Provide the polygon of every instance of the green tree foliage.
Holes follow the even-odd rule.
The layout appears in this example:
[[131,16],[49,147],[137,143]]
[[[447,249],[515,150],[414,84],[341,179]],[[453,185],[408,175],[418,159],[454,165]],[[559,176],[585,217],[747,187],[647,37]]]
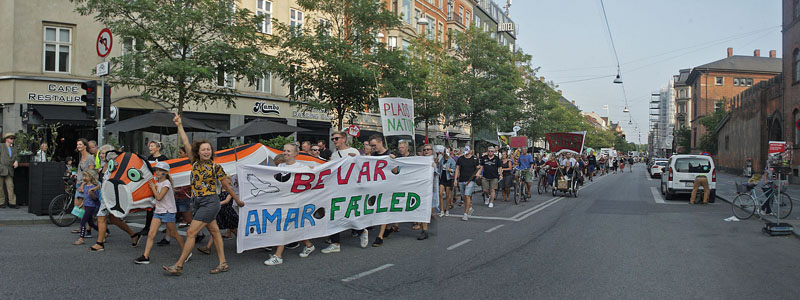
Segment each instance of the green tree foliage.
[[701,150],[715,155],[717,151],[718,137],[717,139],[716,129],[720,122],[723,120],[727,113],[725,106],[726,101],[724,99],[716,102],[716,108],[713,113],[704,116],[700,118],[699,122],[705,127],[706,131],[701,138],[700,145]]
[[262,140],[258,141],[262,144],[268,147],[282,151],[285,144],[294,142],[294,137],[292,136],[277,136],[268,140]]
[[108,75],[111,82],[140,92],[143,97],[173,107],[181,114],[186,104],[205,107],[217,101],[224,101],[228,107],[233,106],[233,89],[225,86],[225,73],[237,80],[245,79],[251,83],[265,75],[268,57],[263,52],[266,39],[258,30],[263,18],[245,9],[237,9],[235,0],[194,0],[172,1],[146,0],[74,0],[78,13],[93,16],[95,20],[107,26],[116,37],[117,41],[131,41],[132,49],[125,49],[125,55],[111,58],[112,72]]
[[453,85],[451,89],[451,99],[456,102],[449,106],[448,114],[452,116],[454,124],[471,124],[473,133],[484,129],[493,131],[500,127],[505,128],[513,127],[514,122],[518,120],[512,117],[521,110],[521,102],[517,100],[516,90],[523,85],[521,75],[515,63],[518,58],[505,47],[501,46],[486,33],[474,27],[463,33],[456,33],[453,37],[457,46],[453,52],[455,58],[448,66],[446,73],[453,78]]
[[675,135],[677,139],[677,145],[682,148],[682,153],[679,154],[688,154],[690,149],[691,135],[691,129],[689,128],[682,128],[680,129],[676,129],[675,131]]
[[271,68],[275,75],[290,84],[290,100],[295,104],[302,104],[302,110],[315,108],[329,110],[334,114],[339,129],[343,127],[345,117],[351,120],[360,112],[374,106],[379,92],[378,79],[383,71],[394,70],[398,63],[396,51],[388,50],[376,39],[376,35],[383,30],[394,28],[401,23],[396,16],[386,10],[382,0],[296,0],[301,9],[327,21],[321,22],[314,21],[302,26],[273,22],[276,33],[270,41],[270,45],[277,50],[275,61]]

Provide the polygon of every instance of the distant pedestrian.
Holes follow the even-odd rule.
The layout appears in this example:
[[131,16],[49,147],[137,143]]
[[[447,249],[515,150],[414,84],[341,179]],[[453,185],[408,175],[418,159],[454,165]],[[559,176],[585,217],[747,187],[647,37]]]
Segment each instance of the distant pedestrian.
[[[13,181],[14,171],[18,166],[18,152],[13,148],[13,143],[15,140],[15,135],[11,133],[4,134],[4,140],[2,152],[0,155],[0,185],[4,185],[8,196],[8,207],[10,208],[17,209],[16,198]],[[2,186],[0,186],[0,208],[6,208],[6,198],[2,190]]]
[[323,140],[317,140],[317,145],[320,149],[320,156],[326,160],[330,160],[332,155],[332,151],[331,150],[327,148],[327,143]]
[[457,186],[460,192],[460,194],[465,204],[465,211],[462,220],[467,221],[469,217],[473,212],[474,210],[471,206],[471,200],[474,188],[475,188],[475,178],[480,171],[479,163],[472,150],[469,146],[465,146],[464,151],[464,155],[457,160],[455,174],[456,182],[454,182],[454,187]]
[[[423,156],[431,157],[431,162],[434,168],[434,171],[432,175],[433,179],[433,188],[432,186],[433,193],[431,211],[431,219],[436,215],[436,211],[438,208],[440,200],[439,195],[439,185],[436,179],[439,175],[439,171],[436,167],[435,155],[433,157],[433,145],[427,144],[422,147],[423,152]],[[429,238],[428,231],[429,223],[422,223],[422,230],[420,234],[417,239],[422,241]]]
[[34,162],[46,162],[49,160],[47,156],[48,147],[48,143],[41,143],[39,149],[36,153],[33,159]]
[[82,198],[81,200],[84,211],[80,224],[80,232],[79,239],[72,244],[75,245],[81,245],[85,243],[84,238],[92,237],[87,232],[87,226],[93,228],[99,232],[98,226],[94,223],[94,219],[97,213],[99,206],[99,198],[97,186],[99,185],[97,172],[93,169],[88,169],[83,172],[82,181],[78,188],[82,191],[83,200]]
[[456,166],[456,163],[454,159],[448,155],[447,151],[443,151],[440,155],[438,166],[440,172],[439,183],[440,196],[441,202],[441,211],[439,215],[440,217],[449,216],[449,211],[453,206],[453,188],[454,174]]
[[[79,155],[79,159],[78,168],[76,174],[76,193],[74,199],[74,205],[79,207],[84,206],[82,202],[84,198],[83,191],[78,188],[81,183],[82,185],[84,171],[95,168],[94,157],[89,153],[88,148],[89,143],[85,138],[80,138],[76,143],[76,150]],[[80,228],[72,230],[72,233],[80,233]],[[90,231],[86,234],[90,236]]]
[[302,153],[309,154],[311,153],[311,142],[309,141],[303,141],[302,144],[302,150],[301,148]]

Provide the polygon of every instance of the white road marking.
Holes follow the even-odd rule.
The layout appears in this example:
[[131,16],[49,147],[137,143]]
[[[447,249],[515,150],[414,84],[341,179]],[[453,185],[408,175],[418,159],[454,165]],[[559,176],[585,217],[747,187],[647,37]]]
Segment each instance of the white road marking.
[[531,212],[517,219],[516,221],[520,221],[525,219],[539,212],[556,203],[565,198],[563,197],[558,197],[560,198],[556,198],[555,201],[553,201],[543,206],[538,209]]
[[452,250],[458,247],[468,243],[472,241],[472,239],[467,239],[455,244],[448,247],[447,250]]
[[655,187],[651,187],[651,191],[654,199],[656,203],[663,204],[665,204],[664,200],[662,199],[661,194]]
[[499,225],[498,225],[489,229],[485,231],[486,233],[490,233],[504,226],[503,224]]
[[[478,216],[469,216],[469,219],[482,219],[491,220],[510,221],[516,221],[516,219],[504,217],[498,217]],[[450,214],[449,217],[462,218],[463,214]]]
[[393,264],[386,264],[381,266],[374,269],[363,272],[343,279],[340,280],[344,282],[349,282],[369,275],[394,266]]

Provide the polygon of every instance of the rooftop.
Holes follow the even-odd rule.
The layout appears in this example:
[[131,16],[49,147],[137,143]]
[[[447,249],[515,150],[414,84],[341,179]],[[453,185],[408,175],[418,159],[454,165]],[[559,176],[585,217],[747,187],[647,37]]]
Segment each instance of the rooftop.
[[782,59],[779,58],[748,56],[735,55],[709,63],[695,67],[687,79],[685,83],[690,84],[696,79],[700,72],[707,71],[722,71],[746,73],[754,73],[779,74],[782,72]]

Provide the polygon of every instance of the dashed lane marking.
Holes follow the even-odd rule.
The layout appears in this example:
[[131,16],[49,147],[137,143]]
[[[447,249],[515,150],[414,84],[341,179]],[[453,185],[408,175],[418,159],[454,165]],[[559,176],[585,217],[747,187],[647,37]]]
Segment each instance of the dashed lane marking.
[[381,266],[361,273],[342,279],[340,280],[343,282],[350,282],[369,275],[380,271],[394,266],[394,264],[386,264]]
[[504,226],[503,224],[499,225],[498,225],[489,229],[484,232],[486,233],[490,233]]
[[463,245],[468,243],[472,241],[472,239],[467,239],[455,244],[448,247],[447,250],[452,250]]

